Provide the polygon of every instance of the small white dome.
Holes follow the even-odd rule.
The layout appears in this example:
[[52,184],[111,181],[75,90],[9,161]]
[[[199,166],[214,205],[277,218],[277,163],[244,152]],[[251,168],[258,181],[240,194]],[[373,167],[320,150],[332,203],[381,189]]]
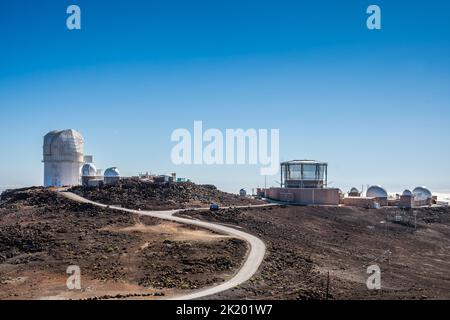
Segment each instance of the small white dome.
[[368,188],[366,194],[367,197],[383,198],[387,198],[388,196],[388,194],[386,190],[382,187],[378,185],[376,185]]
[[120,173],[117,167],[110,167],[112,168],[108,168],[104,173],[104,177],[107,178],[116,178],[120,177]]
[[405,196],[411,196],[414,194],[408,189],[407,189],[403,191],[402,195]]
[[96,168],[93,164],[89,163],[85,164],[84,164],[81,170],[81,173],[83,177],[95,177],[97,173],[97,169]]
[[427,188],[423,186],[419,187],[416,187],[413,191],[414,196],[416,200],[427,200],[432,198],[432,194],[430,190]]

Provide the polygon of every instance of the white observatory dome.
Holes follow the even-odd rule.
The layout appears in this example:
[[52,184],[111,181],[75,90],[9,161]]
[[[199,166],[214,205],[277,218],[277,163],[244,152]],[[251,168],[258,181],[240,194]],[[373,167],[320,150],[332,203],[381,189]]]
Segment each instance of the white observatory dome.
[[423,186],[421,187],[416,187],[413,191],[414,196],[416,200],[427,200],[432,198],[432,194],[430,190],[427,188]]
[[95,166],[93,164],[87,163],[88,164],[84,164],[81,170],[81,173],[83,177],[95,177],[97,172],[97,170]]
[[411,196],[414,194],[408,189],[407,189],[403,191],[402,195],[405,196]]
[[72,129],[60,131],[53,131],[44,136],[44,142],[43,151],[44,157],[44,161],[66,161],[83,162],[84,152],[84,139],[80,133]]
[[104,177],[107,178],[116,178],[120,177],[120,173],[117,167],[110,167],[112,168],[108,168],[104,173]]
[[80,133],[71,129],[60,131],[52,131],[44,136],[43,151],[44,173],[44,187],[56,186],[55,187],[80,185],[80,169],[83,163],[84,153],[84,140]]
[[382,187],[378,185],[376,185],[368,188],[366,194],[367,197],[383,198],[387,198],[388,196],[388,194],[386,190]]

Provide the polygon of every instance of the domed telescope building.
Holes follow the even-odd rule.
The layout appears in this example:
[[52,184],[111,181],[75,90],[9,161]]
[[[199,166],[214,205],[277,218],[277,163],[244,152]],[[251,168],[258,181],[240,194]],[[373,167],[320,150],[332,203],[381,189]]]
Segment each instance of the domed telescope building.
[[388,196],[388,194],[387,192],[382,186],[378,185],[373,185],[368,188],[366,192],[366,197],[378,198],[387,200]]
[[418,186],[420,187],[416,187],[413,191],[413,194],[416,200],[419,201],[428,201],[426,200],[432,199],[432,193],[428,188],[423,186]]
[[110,167],[112,168],[108,168],[104,173],[104,180],[105,184],[114,184],[120,181],[120,176],[121,176],[119,171],[117,167]]
[[348,196],[353,197],[359,197],[361,196],[361,192],[355,187],[352,187],[350,191],[348,192]]
[[413,196],[413,194],[409,189],[405,189],[402,194],[402,196],[406,196],[411,197]]
[[80,184],[80,168],[82,167],[84,160],[84,139],[80,133],[71,129],[66,130],[49,132],[44,138],[43,152],[44,174],[44,187],[51,187],[74,186]]
[[94,164],[90,163],[86,163],[82,166],[81,171],[81,175],[82,185],[85,186],[89,186],[90,182],[90,181],[98,179],[97,178],[97,169]]

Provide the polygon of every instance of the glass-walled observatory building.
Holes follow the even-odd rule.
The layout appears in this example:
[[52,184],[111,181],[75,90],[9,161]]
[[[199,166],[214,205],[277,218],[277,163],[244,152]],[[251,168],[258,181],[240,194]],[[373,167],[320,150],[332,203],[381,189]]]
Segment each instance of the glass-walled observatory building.
[[291,161],[281,163],[281,186],[284,188],[313,188],[318,189],[327,187],[327,163],[313,160],[293,160]]
[[340,190],[337,188],[329,188],[327,183],[328,163],[312,160],[294,160],[280,163],[281,169],[281,187],[272,187],[265,190],[267,199],[283,203],[303,205],[339,205],[340,201]]

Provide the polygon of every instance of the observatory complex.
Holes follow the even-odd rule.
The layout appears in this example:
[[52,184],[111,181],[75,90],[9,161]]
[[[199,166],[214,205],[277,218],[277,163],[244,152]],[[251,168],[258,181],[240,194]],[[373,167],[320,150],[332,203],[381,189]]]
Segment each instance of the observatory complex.
[[328,163],[312,160],[292,160],[280,164],[281,168],[281,182],[279,188],[259,189],[258,196],[263,197],[283,203],[306,205],[339,205],[352,206],[366,208],[377,208],[389,206],[393,206],[403,208],[409,208],[425,206],[429,206],[437,203],[437,198],[433,196],[430,190],[425,187],[416,187],[413,191],[405,190],[401,195],[389,196],[387,191],[381,186],[377,185],[373,185],[367,188],[365,195],[356,188],[351,188],[346,197],[340,189],[328,187]]
[[[282,203],[306,205],[342,205],[369,208],[377,208],[387,206],[392,206],[408,208],[433,205],[437,203],[437,198],[425,187],[416,187],[413,191],[405,190],[401,195],[389,196],[387,192],[382,186],[374,185],[368,188],[365,195],[356,188],[352,188],[346,197],[340,189],[328,187],[328,163],[312,160],[293,160],[281,163],[281,180],[280,187],[274,187],[257,191],[259,196]],[[58,131],[52,131],[44,136],[43,152],[44,174],[44,187],[61,187],[82,185],[89,187],[97,187],[106,184],[115,184],[122,178],[117,167],[111,167],[104,171],[97,169],[93,162],[93,157],[84,155],[84,139],[80,133],[72,129]],[[168,183],[182,181],[177,179],[175,172],[171,175],[154,176],[151,180],[156,183]],[[246,192],[243,188],[240,192],[240,197],[246,197]]]
[[348,194],[348,196],[341,199],[341,204],[352,206],[368,208],[376,208],[388,206],[391,206],[403,208],[411,208],[425,206],[429,206],[437,203],[437,198],[433,196],[431,191],[427,188],[423,186],[417,187],[412,192],[407,189],[402,192],[402,194],[397,194],[394,196],[389,196],[388,192],[381,185],[373,185],[368,188],[364,197],[356,188],[352,188]]
[[93,156],[84,156],[84,139],[80,133],[72,129],[58,131],[52,131],[44,136],[43,154],[44,172],[44,187],[52,187],[75,186],[82,184],[85,186],[98,186],[104,184],[113,184],[120,180],[120,174],[117,167],[112,167],[106,170],[103,175],[102,170],[98,170],[93,163]]

